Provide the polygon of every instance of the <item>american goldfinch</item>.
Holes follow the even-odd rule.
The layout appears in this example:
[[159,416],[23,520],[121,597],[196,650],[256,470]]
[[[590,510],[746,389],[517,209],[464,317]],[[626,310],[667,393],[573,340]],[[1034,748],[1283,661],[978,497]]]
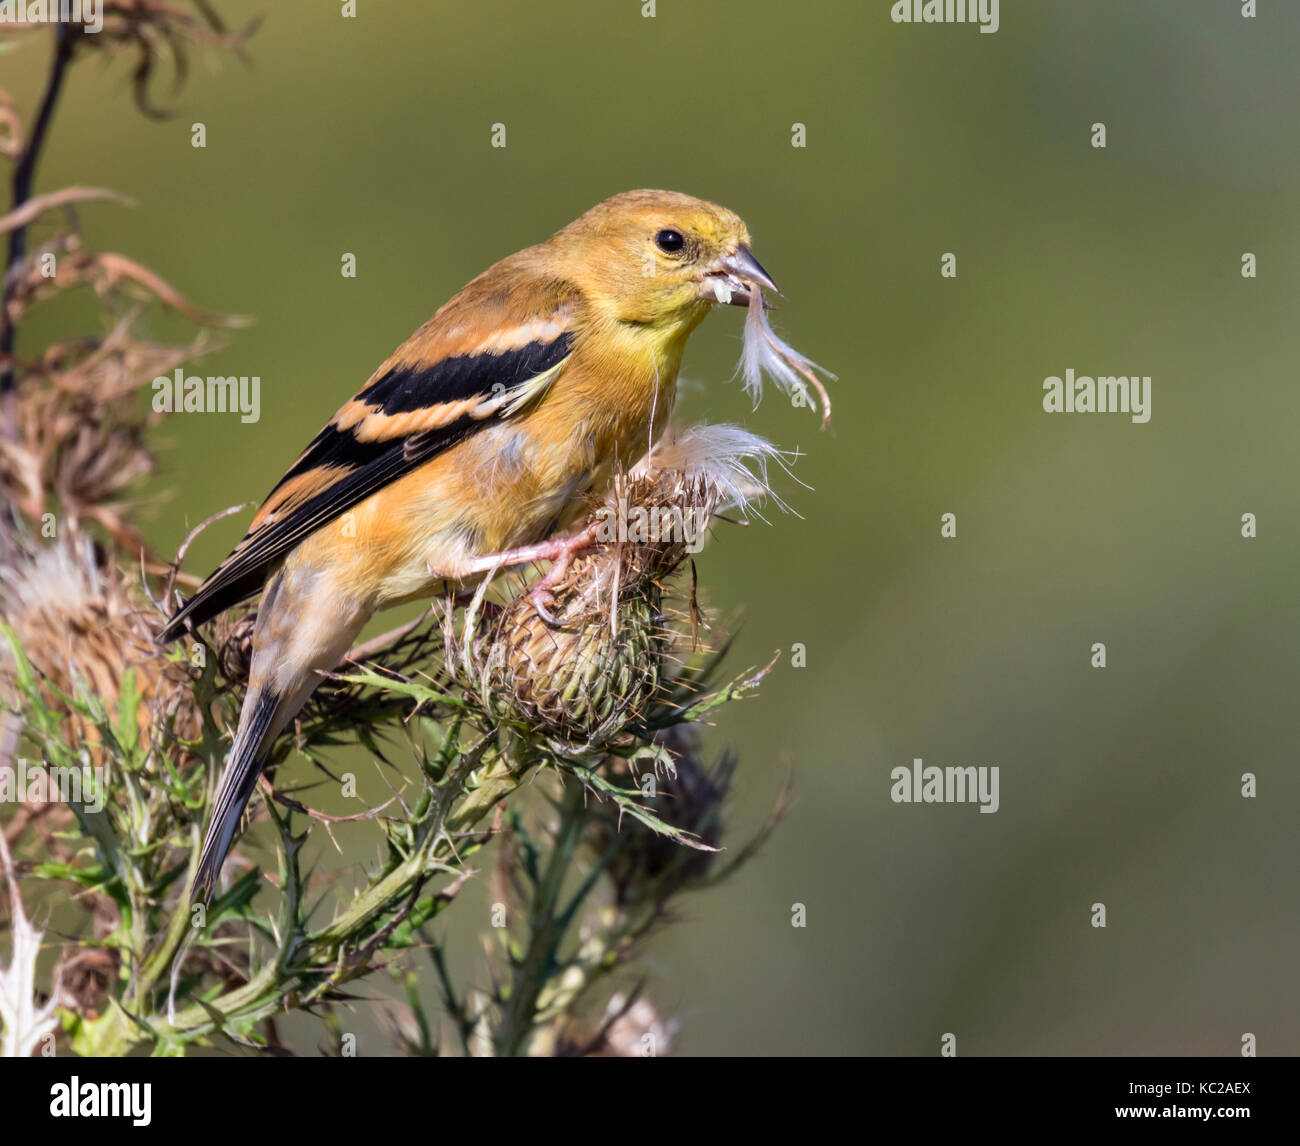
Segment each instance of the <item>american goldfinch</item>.
[[[202,850],[192,893],[207,900],[273,743],[376,611],[472,583],[504,565],[550,559],[554,574],[589,538],[565,535],[590,494],[603,492],[616,468],[634,465],[660,434],[673,405],[676,379],[687,338],[715,304],[748,305],[764,330],[760,289],[776,287],[751,252],[745,222],[724,207],[679,193],[639,189],[604,200],[540,244],[506,257],[470,282],[397,349],[316,436],[263,503],[242,542],[168,622],[160,638],[168,641],[260,591],[248,689]],[[546,578],[534,594],[539,611],[546,608]]]

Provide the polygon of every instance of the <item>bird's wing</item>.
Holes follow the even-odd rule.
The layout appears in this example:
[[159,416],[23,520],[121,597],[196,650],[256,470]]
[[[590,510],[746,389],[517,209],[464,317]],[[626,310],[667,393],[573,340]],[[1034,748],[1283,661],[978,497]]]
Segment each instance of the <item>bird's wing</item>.
[[557,283],[515,278],[495,285],[488,271],[442,308],[393,355],[319,433],[266,499],[241,543],[168,622],[159,639],[168,641],[259,591],[271,567],[310,534],[386,486],[492,422],[507,417],[540,396],[562,370],[574,337],[579,300]]

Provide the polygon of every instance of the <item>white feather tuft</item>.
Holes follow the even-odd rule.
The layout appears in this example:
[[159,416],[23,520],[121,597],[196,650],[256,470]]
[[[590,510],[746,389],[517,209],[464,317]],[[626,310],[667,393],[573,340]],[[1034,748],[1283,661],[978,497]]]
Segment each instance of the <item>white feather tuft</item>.
[[745,324],[742,354],[738,368],[743,379],[745,392],[750,395],[756,409],[761,399],[764,376],[768,377],[787,395],[798,395],[811,408],[817,408],[809,392],[809,384],[816,390],[821,403],[823,428],[830,421],[830,401],[825,389],[816,376],[817,370],[831,378],[835,376],[795,350],[776,335],[768,322],[760,289],[755,284],[749,284],[750,300]]
[[737,509],[744,515],[770,497],[784,512],[790,509],[770,487],[768,473],[769,463],[774,462],[789,475],[789,463],[798,456],[797,452],[783,451],[767,440],[739,426],[723,423],[668,429],[645,457],[634,467],[629,476],[633,479],[660,471],[670,470],[715,488],[720,496],[719,512]]

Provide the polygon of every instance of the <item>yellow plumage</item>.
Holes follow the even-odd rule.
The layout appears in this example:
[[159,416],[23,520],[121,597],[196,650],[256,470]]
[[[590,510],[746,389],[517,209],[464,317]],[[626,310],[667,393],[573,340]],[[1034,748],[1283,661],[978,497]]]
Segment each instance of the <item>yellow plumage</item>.
[[168,624],[167,638],[265,587],[254,636],[248,696],[215,807],[195,886],[207,896],[272,743],[374,612],[454,584],[467,585],[500,564],[545,556],[564,561],[581,539],[546,542],[573,522],[587,495],[603,491],[616,466],[629,467],[645,454],[666,423],[687,338],[717,301],[746,305],[770,280],[748,250],[749,233],[738,216],[714,204],[672,192],[635,191],[604,201],[544,242],[503,259],[463,288],[397,350],[319,434],[260,509],[242,543]]

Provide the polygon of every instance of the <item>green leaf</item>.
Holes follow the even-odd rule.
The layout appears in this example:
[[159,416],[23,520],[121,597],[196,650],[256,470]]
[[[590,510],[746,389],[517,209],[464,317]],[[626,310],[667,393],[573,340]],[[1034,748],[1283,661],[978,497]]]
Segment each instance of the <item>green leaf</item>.
[[685,846],[702,851],[714,852],[720,850],[705,843],[692,833],[668,824],[634,798],[640,795],[639,791],[623,789],[602,776],[597,770],[579,762],[561,758],[558,762],[562,768],[580,779],[585,785],[616,804],[621,813],[625,813],[657,833]]

